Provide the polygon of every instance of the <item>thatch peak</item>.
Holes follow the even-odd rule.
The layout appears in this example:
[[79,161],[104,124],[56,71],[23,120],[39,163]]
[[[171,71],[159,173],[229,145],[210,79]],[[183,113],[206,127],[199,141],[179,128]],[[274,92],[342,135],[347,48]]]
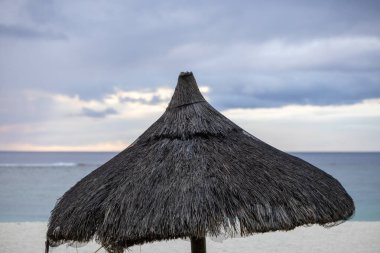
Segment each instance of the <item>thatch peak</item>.
[[200,91],[197,84],[192,72],[181,72],[178,78],[177,87],[176,85],[175,91],[171,100],[169,104],[168,109],[169,109],[182,106],[200,102],[205,102],[205,100]]

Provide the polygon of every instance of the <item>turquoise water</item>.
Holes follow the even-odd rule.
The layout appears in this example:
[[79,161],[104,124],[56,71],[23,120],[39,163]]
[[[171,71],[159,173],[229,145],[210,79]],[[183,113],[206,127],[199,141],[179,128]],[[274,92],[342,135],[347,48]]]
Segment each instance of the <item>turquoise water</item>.
[[[117,153],[59,152],[0,152],[0,222],[33,221],[47,221],[51,210],[59,197],[80,179],[114,156]],[[365,221],[380,221],[380,153],[291,153],[315,165],[338,179],[354,199],[356,207],[356,213],[352,220]]]

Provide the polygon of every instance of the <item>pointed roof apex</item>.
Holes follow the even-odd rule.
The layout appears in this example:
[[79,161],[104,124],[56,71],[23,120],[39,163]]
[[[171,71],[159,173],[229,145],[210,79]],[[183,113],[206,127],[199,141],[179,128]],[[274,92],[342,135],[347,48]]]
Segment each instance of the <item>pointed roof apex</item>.
[[169,109],[186,105],[200,102],[204,102],[206,101],[202,95],[199,89],[195,79],[192,72],[182,72],[179,74],[178,81],[177,86],[176,86],[174,94],[169,104],[168,109]]

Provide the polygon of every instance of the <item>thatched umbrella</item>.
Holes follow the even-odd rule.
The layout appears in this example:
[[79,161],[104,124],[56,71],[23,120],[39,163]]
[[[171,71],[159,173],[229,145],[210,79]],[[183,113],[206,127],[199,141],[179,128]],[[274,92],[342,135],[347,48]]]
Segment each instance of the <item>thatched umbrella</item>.
[[133,245],[162,240],[181,238],[191,238],[192,252],[205,252],[205,235],[217,235],[223,232],[234,234],[239,233],[243,236],[264,232],[280,230],[290,230],[305,224],[331,225],[348,219],[354,212],[354,204],[352,199],[338,181],[328,174],[303,160],[283,152],[267,144],[248,133],[213,108],[202,96],[191,72],[180,73],[174,94],[164,114],[131,145],[106,163],[82,179],[60,198],[51,214],[47,234],[47,248],[67,242],[86,242],[94,238],[109,252],[118,253]]

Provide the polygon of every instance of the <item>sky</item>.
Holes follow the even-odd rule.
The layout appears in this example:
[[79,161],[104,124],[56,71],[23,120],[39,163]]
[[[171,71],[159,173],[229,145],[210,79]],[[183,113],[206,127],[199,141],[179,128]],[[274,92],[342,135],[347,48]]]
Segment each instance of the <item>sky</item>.
[[284,151],[380,151],[380,1],[226,1],[157,1],[83,0],[50,1],[46,0],[0,0],[0,150],[65,151],[120,151],[130,144],[164,112],[174,90],[180,71],[192,71],[203,93],[214,107],[247,131],[264,141]]

